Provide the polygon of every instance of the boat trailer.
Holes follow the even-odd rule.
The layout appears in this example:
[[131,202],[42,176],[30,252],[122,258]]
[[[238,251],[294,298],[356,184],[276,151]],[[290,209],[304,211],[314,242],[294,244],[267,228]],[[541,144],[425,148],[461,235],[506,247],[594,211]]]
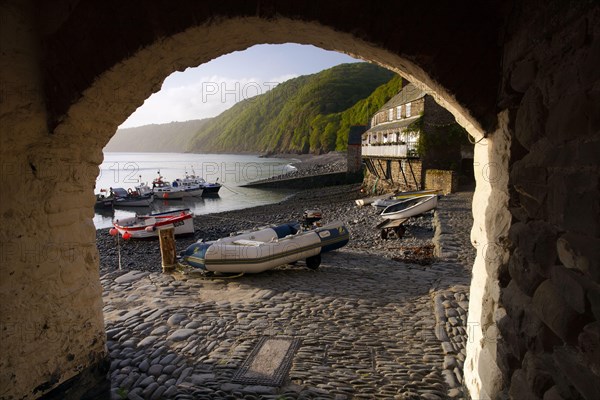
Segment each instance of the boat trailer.
[[380,233],[381,238],[385,240],[389,238],[391,234],[395,235],[398,239],[402,238],[407,228],[402,225],[410,218],[403,218],[399,219],[390,220],[392,219],[387,219],[379,223],[376,227],[381,230]]

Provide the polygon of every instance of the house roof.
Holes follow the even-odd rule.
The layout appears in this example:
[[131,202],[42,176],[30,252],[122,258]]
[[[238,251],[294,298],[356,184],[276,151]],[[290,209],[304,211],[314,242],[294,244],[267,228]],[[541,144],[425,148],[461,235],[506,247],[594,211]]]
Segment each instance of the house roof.
[[415,116],[401,120],[389,123],[382,123],[372,128],[367,131],[363,135],[367,134],[372,133],[390,130],[394,130],[404,128],[408,126],[414,122],[419,119],[420,115],[415,115]]
[[416,87],[411,83],[409,83],[395,96],[382,106],[378,111],[383,111],[424,97],[426,93]]

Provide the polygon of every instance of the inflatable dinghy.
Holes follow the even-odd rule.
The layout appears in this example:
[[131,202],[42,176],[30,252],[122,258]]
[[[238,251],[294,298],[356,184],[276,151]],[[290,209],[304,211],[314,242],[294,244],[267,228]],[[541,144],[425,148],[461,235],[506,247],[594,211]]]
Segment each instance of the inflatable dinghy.
[[183,263],[194,267],[213,272],[234,273],[258,273],[282,265],[306,259],[307,267],[314,269],[318,268],[320,261],[320,254],[340,248],[346,245],[349,240],[349,234],[347,228],[340,222],[335,222],[322,226],[304,230],[299,224],[284,224],[224,238],[211,242],[196,242],[181,253]]

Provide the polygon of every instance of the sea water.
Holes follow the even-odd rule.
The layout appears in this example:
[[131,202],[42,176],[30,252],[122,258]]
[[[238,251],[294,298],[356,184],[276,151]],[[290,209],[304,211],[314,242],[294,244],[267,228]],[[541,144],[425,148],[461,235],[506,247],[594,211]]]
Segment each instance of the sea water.
[[164,181],[171,182],[178,178],[184,178],[186,173],[201,176],[208,182],[220,182],[223,186],[216,196],[196,198],[190,197],[179,200],[168,200],[155,198],[150,207],[132,207],[103,210],[96,209],[94,223],[97,229],[111,227],[112,220],[142,214],[188,208],[196,215],[240,209],[279,202],[292,194],[292,190],[244,188],[240,186],[249,182],[267,178],[292,171],[294,167],[289,164],[295,160],[274,158],[262,158],[252,155],[212,154],[168,153],[128,153],[106,152],[96,181],[95,194],[106,194],[110,188],[120,187],[134,190],[136,185],[147,183],[151,188],[153,180],[160,174]]

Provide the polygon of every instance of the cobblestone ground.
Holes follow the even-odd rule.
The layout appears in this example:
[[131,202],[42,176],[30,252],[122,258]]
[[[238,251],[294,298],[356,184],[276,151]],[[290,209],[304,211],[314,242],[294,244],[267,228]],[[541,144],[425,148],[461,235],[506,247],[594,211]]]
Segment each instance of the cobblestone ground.
[[[466,315],[469,276],[460,261],[469,259],[466,251],[453,257],[449,246],[443,259],[429,266],[405,264],[376,254],[346,249],[324,255],[321,267],[314,272],[298,265],[234,279],[205,280],[182,275],[166,275],[144,272],[113,272],[103,275],[106,326],[111,363],[112,398],[146,399],[259,399],[358,399],[362,398],[435,399],[464,396],[461,387]],[[300,338],[301,344],[293,360],[288,380],[283,387],[247,386],[232,383],[232,377],[262,336],[284,336]],[[466,202],[470,205],[468,196],[455,195],[447,197],[447,201]],[[439,243],[455,244],[451,235],[445,235]],[[468,234],[471,225],[467,220],[461,234]]]
[[440,280],[435,283],[432,293],[434,311],[436,320],[435,334],[441,343],[444,358],[443,369],[442,373],[449,388],[448,397],[455,398],[464,398],[466,391],[463,386],[463,366],[466,354],[465,348],[468,338],[468,328],[467,323],[469,288],[471,277],[471,271],[476,252],[470,242],[470,233],[473,222],[471,207],[473,192],[460,192],[441,199],[434,219],[436,230],[434,241],[437,260],[432,266],[432,270],[439,270],[441,274]]

